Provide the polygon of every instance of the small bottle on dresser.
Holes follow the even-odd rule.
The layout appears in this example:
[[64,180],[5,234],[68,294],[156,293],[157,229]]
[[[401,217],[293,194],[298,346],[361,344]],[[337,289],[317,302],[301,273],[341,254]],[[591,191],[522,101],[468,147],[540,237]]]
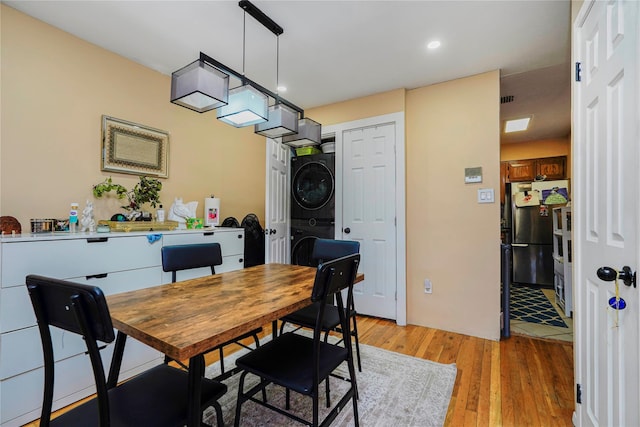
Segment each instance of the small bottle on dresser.
[[78,214],[79,204],[74,202],[75,203],[71,203],[71,206],[69,218],[69,233],[73,233],[77,232]]
[[159,205],[159,208],[156,213],[156,220],[159,222],[164,222],[165,220],[165,210],[164,210],[162,205]]

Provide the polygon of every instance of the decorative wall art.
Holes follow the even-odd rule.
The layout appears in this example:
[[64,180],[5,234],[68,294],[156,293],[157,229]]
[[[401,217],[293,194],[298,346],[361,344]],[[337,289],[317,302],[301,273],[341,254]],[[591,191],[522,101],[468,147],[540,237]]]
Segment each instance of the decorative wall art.
[[168,178],[168,162],[169,136],[167,132],[131,122],[103,115],[102,120],[102,170],[107,171],[164,178]]

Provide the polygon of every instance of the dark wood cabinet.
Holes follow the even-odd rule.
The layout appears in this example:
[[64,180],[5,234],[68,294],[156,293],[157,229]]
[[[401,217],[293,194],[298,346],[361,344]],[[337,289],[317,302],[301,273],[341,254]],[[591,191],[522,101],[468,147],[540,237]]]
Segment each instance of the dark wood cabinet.
[[562,179],[566,179],[566,157],[557,157],[537,159],[536,164],[536,175],[545,175],[547,180]]
[[535,159],[531,159],[527,160],[516,160],[508,162],[508,182],[513,182],[532,181],[535,179],[536,173],[537,168]]
[[501,162],[500,175],[500,197],[501,203],[504,203],[505,187],[505,183],[534,181],[537,175],[546,175],[546,180],[566,179],[566,167],[567,157],[564,156],[543,158],[518,160],[512,160]]

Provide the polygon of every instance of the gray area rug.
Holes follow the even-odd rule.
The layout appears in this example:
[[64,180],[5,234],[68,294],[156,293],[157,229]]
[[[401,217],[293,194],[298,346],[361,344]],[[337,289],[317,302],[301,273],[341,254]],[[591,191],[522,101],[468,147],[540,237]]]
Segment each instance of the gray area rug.
[[[360,345],[363,373],[356,370],[359,393],[358,406],[360,425],[365,427],[372,426],[424,427],[443,426],[455,382],[457,371],[455,364],[447,365],[412,357],[366,345]],[[241,426],[287,426],[300,424],[273,411],[252,402],[247,402],[242,406]],[[220,401],[222,406],[225,426],[232,426],[235,418],[235,411],[239,373],[224,381],[229,389]],[[292,392],[292,410],[305,418],[310,420],[311,408],[311,398]],[[332,426],[353,426],[353,407],[350,401],[334,421]],[[331,378],[331,400],[333,405],[348,387],[348,383],[339,379]],[[267,390],[268,401],[284,408],[284,389],[271,385]],[[324,397],[324,384],[321,384],[320,419],[328,412]],[[208,366],[205,376],[212,377],[219,373],[218,363]],[[215,426],[215,413],[209,408],[205,413],[205,421]],[[240,351],[225,358],[225,368],[233,366],[233,360],[244,352]],[[249,373],[245,382],[245,391],[252,384],[258,383],[256,378]],[[341,368],[343,377],[348,377],[348,371],[345,364]]]

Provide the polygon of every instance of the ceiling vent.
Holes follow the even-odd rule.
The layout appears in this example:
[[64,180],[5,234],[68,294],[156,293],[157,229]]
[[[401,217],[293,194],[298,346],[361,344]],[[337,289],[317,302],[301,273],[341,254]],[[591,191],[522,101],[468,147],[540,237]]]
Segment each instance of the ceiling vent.
[[500,99],[500,103],[502,104],[509,103],[514,101],[514,96],[512,95],[508,95],[510,96],[502,96]]

